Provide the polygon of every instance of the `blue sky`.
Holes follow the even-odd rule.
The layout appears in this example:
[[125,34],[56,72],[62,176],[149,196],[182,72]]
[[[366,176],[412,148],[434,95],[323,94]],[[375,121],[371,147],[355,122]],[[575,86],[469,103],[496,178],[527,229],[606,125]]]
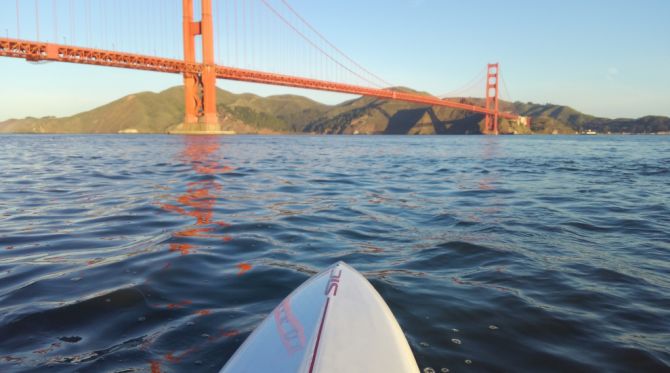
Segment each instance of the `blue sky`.
[[[437,94],[449,92],[464,85],[483,70],[487,62],[499,62],[508,89],[503,95],[515,100],[568,105],[586,113],[608,117],[636,117],[646,115],[670,115],[670,1],[574,0],[546,2],[527,0],[502,1],[486,0],[457,1],[441,0],[289,0],[290,4],[332,42],[366,68],[390,82]],[[181,84],[181,78],[176,75],[56,63],[32,64],[18,59],[0,58],[0,68],[3,84],[0,94],[0,120],[24,116],[69,115],[95,107],[128,94],[140,91],[158,91]],[[51,13],[52,0],[37,0],[39,5],[41,39],[59,38],[59,42],[66,41],[73,25],[67,23],[70,2],[84,15],[87,0],[56,0],[58,15],[58,32]],[[169,23],[179,9],[179,0],[143,0],[147,10],[157,3],[166,4],[170,8],[147,25],[154,29],[167,30],[153,48],[160,50],[159,54],[177,56],[180,52],[169,47],[171,40],[179,40],[180,23],[172,27]],[[323,102],[336,103],[352,97],[345,95],[222,81],[217,86],[236,92],[251,92],[263,95],[290,93],[302,94]],[[76,24],[78,42],[110,47],[111,36],[98,31],[104,20],[92,16],[90,23],[94,24],[87,35],[86,20]],[[35,39],[34,0],[19,0],[21,37]],[[15,1],[5,0],[0,3],[0,33],[16,37]],[[111,22],[123,23],[120,11],[139,0],[105,0],[91,0],[94,6],[103,7]],[[123,36],[143,34],[144,29],[133,29],[133,17],[142,17],[141,9],[124,18],[128,22],[115,29],[108,25],[107,32]],[[238,7],[243,1],[260,9],[260,0],[237,0]],[[145,50],[130,43],[123,48]],[[229,6],[233,0],[225,0],[221,7]],[[271,63],[278,57],[271,57],[262,62]]]

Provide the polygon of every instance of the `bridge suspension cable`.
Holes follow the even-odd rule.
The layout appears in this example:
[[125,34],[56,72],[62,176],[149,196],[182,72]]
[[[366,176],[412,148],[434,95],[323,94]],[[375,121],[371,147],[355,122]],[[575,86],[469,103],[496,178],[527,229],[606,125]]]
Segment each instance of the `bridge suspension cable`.
[[364,81],[376,87],[380,87],[380,85],[358,73],[349,67],[348,67],[336,59],[322,48],[316,43],[310,39],[301,31],[297,27],[292,24],[279,12],[275,8],[271,6],[267,0],[261,0],[261,2],[277,16],[281,20],[291,29],[296,33],[306,42],[316,49],[331,61],[340,67]]
[[511,102],[514,102],[514,100],[507,86],[505,77],[502,73],[500,77],[500,78],[503,88],[504,97],[507,101]]
[[469,81],[464,85],[446,93],[437,96],[444,99],[451,98],[481,97],[482,97],[483,93],[482,86],[483,88],[486,75],[486,70],[487,69],[483,68]]
[[321,39],[325,43],[333,49],[347,60],[366,73],[375,79],[383,85],[387,87],[393,87],[394,85],[385,80],[381,78],[375,74],[369,71],[354,60],[332,43],[315,28],[297,12],[295,10],[286,0],[281,0],[284,5],[303,23]]

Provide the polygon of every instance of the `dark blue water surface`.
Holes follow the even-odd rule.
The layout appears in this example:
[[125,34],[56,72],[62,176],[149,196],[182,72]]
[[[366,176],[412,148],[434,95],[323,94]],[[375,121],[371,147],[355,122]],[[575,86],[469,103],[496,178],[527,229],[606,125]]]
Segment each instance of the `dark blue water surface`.
[[0,371],[99,372],[216,372],[262,319],[296,286],[331,263],[342,259],[362,272],[384,297],[403,328],[422,370],[441,372],[520,371],[670,371],[670,136],[550,137],[403,137],[306,136],[280,137],[233,136],[229,137],[11,135],[0,137]]

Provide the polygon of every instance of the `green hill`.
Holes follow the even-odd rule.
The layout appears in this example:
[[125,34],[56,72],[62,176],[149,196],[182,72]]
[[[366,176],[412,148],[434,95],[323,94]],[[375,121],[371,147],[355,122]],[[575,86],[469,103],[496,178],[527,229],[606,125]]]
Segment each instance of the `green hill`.
[[[314,121],[305,127],[305,132],[337,134],[475,134],[482,133],[484,128],[484,119],[482,115],[452,108],[423,105],[397,101],[378,99],[370,97],[363,97],[334,106],[322,117]],[[500,126],[501,132],[518,133],[531,133],[528,129],[523,126],[502,119]],[[424,94],[428,93],[414,91],[404,87],[392,88],[402,92]],[[467,102],[466,98],[458,101]]]
[[183,96],[180,89],[173,88],[160,93],[145,92],[129,95],[120,99],[92,110],[68,117],[60,118],[51,117],[43,118],[28,118],[21,120],[12,120],[0,123],[0,132],[67,133],[115,133],[121,130],[132,128],[137,129],[141,132],[161,132],[183,116]]
[[[477,134],[483,131],[483,116],[461,110],[365,97],[350,100],[337,105],[325,105],[301,96],[285,95],[262,97],[251,94],[235,94],[219,89],[217,93],[217,109],[223,129],[232,130],[238,133],[297,133],[338,134]],[[89,111],[63,118],[54,117],[13,119],[0,123],[0,133],[117,133],[121,131],[144,133],[163,133],[181,123],[184,114],[183,103],[183,88],[174,87],[158,93],[144,92],[129,95]],[[500,133],[540,133],[571,134],[592,130],[602,133],[645,133],[670,132],[670,117],[649,116],[636,119],[613,119],[601,118],[581,113],[567,106],[500,101],[501,110],[531,117],[531,129],[514,121],[500,120]],[[459,102],[483,105],[483,98],[453,98]],[[423,94],[404,87],[396,87],[395,90]]]
[[[500,110],[514,113],[531,118],[531,127],[532,133],[545,134],[569,134],[582,133],[588,130],[592,130],[601,133],[670,133],[670,118],[662,116],[647,116],[635,119],[625,118],[613,119],[598,117],[582,113],[568,106],[549,104],[542,104],[500,101]],[[485,100],[477,98],[465,98],[461,101],[483,106]],[[505,128],[505,121],[501,121],[501,132],[510,132],[511,128]]]
[[[158,93],[144,92],[129,95],[94,109],[71,116],[60,118],[55,117],[14,119],[0,123],[0,132],[45,133],[116,133],[129,130],[141,133],[164,133],[169,128],[181,123],[184,115],[183,87],[174,87]],[[276,133],[300,131],[311,120],[322,115],[329,107],[303,97],[287,95],[269,97],[265,98],[250,94],[236,95],[218,88],[217,93],[217,109],[224,127],[235,130],[239,133]]]

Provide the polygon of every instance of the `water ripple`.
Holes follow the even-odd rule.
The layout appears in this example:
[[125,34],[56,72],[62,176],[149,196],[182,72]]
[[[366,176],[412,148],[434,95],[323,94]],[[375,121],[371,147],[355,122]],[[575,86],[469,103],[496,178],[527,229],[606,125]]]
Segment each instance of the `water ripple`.
[[0,354],[0,371],[217,371],[260,321],[294,288],[332,262],[343,259],[362,271],[387,301],[406,333],[422,371],[670,371],[670,232],[669,146],[666,137],[541,137],[397,137],[311,136],[289,137],[56,136],[0,136]]

